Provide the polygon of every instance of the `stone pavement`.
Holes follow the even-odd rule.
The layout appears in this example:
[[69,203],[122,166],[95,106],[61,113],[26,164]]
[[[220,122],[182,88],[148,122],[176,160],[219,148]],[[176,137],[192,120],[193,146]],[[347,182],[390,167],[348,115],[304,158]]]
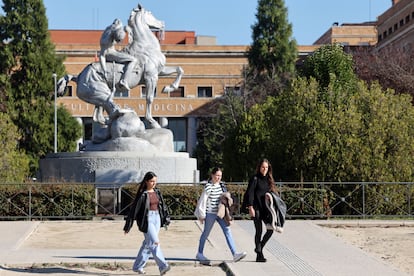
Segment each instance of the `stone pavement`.
[[[329,221],[287,220],[283,234],[275,233],[265,248],[264,255],[269,260],[265,263],[256,263],[253,239],[254,231],[253,222],[246,220],[237,220],[231,227],[238,251],[245,251],[249,254],[240,262],[234,263],[220,228],[217,223],[213,229],[204,254],[212,260],[213,266],[203,266],[194,260],[202,227],[194,220],[174,220],[167,231],[161,230],[160,239],[163,252],[172,267],[168,275],[282,275],[405,275],[396,269],[356,247],[347,244],[324,229],[320,224],[329,223],[347,223],[347,221],[333,222]],[[124,221],[120,220],[104,220],[100,221],[54,221],[40,222],[20,221],[16,222],[0,221],[0,275],[9,276],[30,274],[30,276],[47,274],[52,275],[134,275],[130,268],[142,240],[142,234],[134,227],[128,235],[124,235],[122,231]],[[146,269],[148,275],[159,275],[153,260],[150,260]],[[94,266],[84,269],[80,264]],[[113,269],[105,269],[106,265],[111,265]],[[41,266],[36,270],[27,268]]]

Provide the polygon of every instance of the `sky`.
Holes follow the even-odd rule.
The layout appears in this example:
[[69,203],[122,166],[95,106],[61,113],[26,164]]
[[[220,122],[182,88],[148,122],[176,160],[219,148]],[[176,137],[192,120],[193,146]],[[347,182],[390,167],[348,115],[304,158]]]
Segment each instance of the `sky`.
[[[146,9],[151,11],[155,17],[165,22],[167,31],[194,31],[196,35],[215,36],[219,45],[250,45],[252,41],[251,36],[251,27],[256,21],[257,0],[211,0],[207,1],[189,0],[142,0],[138,1],[124,0],[44,0],[50,29],[71,29],[80,30],[85,29],[102,30],[112,23],[114,19],[119,18],[125,25],[132,9],[139,3]],[[360,23],[374,20],[392,6],[391,0],[285,0],[285,5],[288,10],[288,21],[292,24],[293,32],[293,37],[299,45],[311,45],[332,26],[333,22],[344,23]]]

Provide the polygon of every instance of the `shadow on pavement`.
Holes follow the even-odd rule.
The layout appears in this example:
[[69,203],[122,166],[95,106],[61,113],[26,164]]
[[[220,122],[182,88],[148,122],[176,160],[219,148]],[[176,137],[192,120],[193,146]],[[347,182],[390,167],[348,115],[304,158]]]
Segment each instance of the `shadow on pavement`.
[[43,274],[60,275],[69,274],[90,275],[106,275],[108,274],[104,272],[102,273],[91,273],[86,271],[82,271],[74,268],[73,269],[60,267],[44,267],[22,268],[9,268],[1,266],[0,265],[0,270],[8,271],[21,274],[27,273],[28,274]]

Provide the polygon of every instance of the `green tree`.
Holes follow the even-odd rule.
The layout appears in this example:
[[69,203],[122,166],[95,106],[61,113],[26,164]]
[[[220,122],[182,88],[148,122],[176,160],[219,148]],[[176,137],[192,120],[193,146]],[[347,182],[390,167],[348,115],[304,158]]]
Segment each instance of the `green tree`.
[[[407,168],[399,170],[399,176],[389,171],[393,166],[387,163],[383,150],[387,148],[387,154],[396,154],[396,150],[390,150],[391,145],[385,145],[389,140],[386,136],[399,137],[405,133],[406,137],[397,139],[402,143],[398,148],[404,148],[409,154],[412,150],[404,144],[410,140],[409,129],[399,132],[388,124],[394,120],[396,115],[399,119],[402,115],[395,112],[402,107],[396,107],[396,99],[402,105],[406,104],[406,99],[397,97],[391,91],[382,91],[375,81],[370,88],[358,81],[354,69],[354,63],[351,55],[345,53],[342,46],[336,44],[323,46],[305,60],[302,74],[309,78],[315,78],[319,84],[317,94],[308,92],[307,87],[314,87],[308,83],[297,82],[295,88],[297,95],[294,91],[290,96],[306,98],[313,94],[318,96],[306,101],[311,102],[316,102],[320,104],[313,107],[301,104],[310,111],[306,122],[313,122],[305,127],[314,130],[306,137],[313,137],[314,141],[310,151],[306,153],[303,162],[305,166],[301,168],[300,172],[309,178],[339,181],[344,179],[349,180],[382,181],[400,179],[406,179],[410,174]],[[409,163],[413,161],[408,155],[405,161]],[[410,119],[405,117],[406,123],[411,124]],[[405,155],[400,151],[397,155]],[[284,117],[280,122],[283,126]],[[381,108],[376,105],[383,104]],[[313,160],[310,164],[307,160]],[[383,145],[382,149],[377,147]]]
[[296,41],[291,38],[292,34],[292,26],[287,20],[287,9],[284,4],[284,0],[259,0],[256,15],[257,22],[252,27],[252,38],[253,42],[247,53],[248,61],[247,78],[246,83],[250,92],[251,101],[259,102],[269,95],[276,95],[284,89],[295,73],[295,67],[297,56],[297,48]]
[[[334,93],[328,93],[328,98],[320,96],[321,90],[318,82],[314,79],[301,78],[292,83],[292,89],[276,97],[269,97],[265,103],[252,107],[238,127],[235,142],[246,146],[235,148],[235,154],[240,162],[233,165],[239,167],[240,173],[254,166],[254,159],[265,156],[272,161],[276,179],[299,181],[412,181],[414,174],[412,169],[414,162],[414,109],[409,95],[397,95],[391,90],[383,91],[377,82],[368,87],[362,80],[357,83],[357,91],[343,98],[331,97],[331,95],[346,93],[347,90],[338,91],[339,87]],[[335,89],[331,85],[328,89]]]
[[25,154],[18,149],[18,143],[19,135],[17,127],[13,124],[8,115],[5,113],[0,112],[0,139],[2,147],[0,161],[0,182],[20,182],[24,181],[29,174],[29,160]]
[[243,114],[239,123],[235,126],[233,131],[228,136],[224,144],[225,145],[224,156],[226,172],[227,176],[240,181],[246,181],[253,172],[259,158],[268,156],[263,156],[268,152],[267,147],[269,144],[270,135],[268,125],[268,121],[262,108],[266,104],[256,104]]
[[[197,151],[197,156],[202,173],[208,167],[220,165],[225,169],[225,178],[237,181],[243,179],[250,173],[246,168],[257,160],[250,162],[253,158],[245,158],[248,152],[259,153],[262,148],[256,146],[256,150],[252,150],[252,141],[238,136],[239,124],[247,114],[247,110],[256,103],[263,102],[267,96],[279,94],[288,84],[295,72],[295,65],[297,56],[296,43],[291,37],[292,33],[292,27],[287,21],[287,11],[282,0],[259,0],[256,15],[257,21],[252,27],[252,34],[253,42],[247,54],[249,66],[243,69],[245,80],[242,96],[227,95],[222,103],[217,116],[210,120],[201,124],[202,128],[199,137]],[[239,159],[240,155],[245,159]]]
[[[275,148],[276,152],[271,156],[277,156],[275,167],[276,171],[281,171],[283,179],[312,181],[337,181],[344,180],[348,174],[343,169],[353,169],[341,157],[341,152],[349,150],[345,146],[345,140],[353,136],[354,123],[359,124],[359,119],[355,112],[351,112],[352,108],[344,101],[332,96],[339,92],[331,93],[321,93],[319,84],[316,80],[311,78],[310,80],[302,79],[293,82],[291,91],[268,103],[269,108],[272,104],[275,108],[267,111],[267,116],[271,117],[275,128],[272,134],[277,136]],[[350,143],[350,148],[356,145]]]
[[231,139],[233,131],[241,120],[241,116],[245,111],[245,105],[244,98],[229,90],[225,94],[224,96],[215,100],[214,106],[217,110],[217,115],[199,121],[197,138],[198,142],[194,154],[197,159],[201,178],[208,178],[210,169],[217,166],[224,168],[226,180],[232,175],[227,173],[227,163],[224,159],[225,152],[231,151],[236,147],[236,143],[228,143]]
[[342,86],[352,86],[357,81],[357,77],[354,71],[354,64],[352,55],[345,53],[343,47],[339,44],[333,44],[329,45],[323,45],[312,54],[306,58],[300,72],[302,76],[309,78],[311,77],[315,78],[323,89],[327,89],[329,85]]
[[272,161],[276,178],[285,180],[326,181],[409,181],[413,180],[414,144],[414,109],[409,95],[397,95],[391,90],[382,90],[378,83],[374,82],[369,86],[362,81],[358,81],[353,71],[352,58],[343,52],[339,45],[329,45],[320,49],[305,62],[305,77],[298,78],[291,83],[290,89],[274,97],[268,97],[264,103],[253,106],[238,125],[233,139],[238,146],[234,151],[234,160],[239,160],[239,170],[243,173],[257,158],[265,156]]
[[[3,43],[0,52],[0,71],[2,83],[1,87],[8,88],[2,91],[5,110],[9,115],[14,123],[21,131],[22,136],[19,141],[19,147],[27,153],[31,160],[30,165],[32,174],[36,171],[38,164],[38,159],[53,151],[53,113],[54,108],[53,104],[54,86],[52,74],[63,75],[64,71],[63,58],[56,56],[54,46],[51,41],[48,30],[48,24],[42,0],[26,0],[22,1],[12,0],[3,0],[4,15],[0,16],[0,39]],[[59,151],[65,151],[72,149],[76,139],[80,137],[80,127],[77,123],[77,131],[70,129],[63,125],[58,126],[63,138],[59,144]],[[61,109],[59,113],[65,113]],[[75,126],[72,122],[71,127]]]
[[354,134],[359,136],[362,145],[361,149],[356,152],[360,157],[356,165],[360,170],[360,178],[364,181],[413,181],[414,171],[413,172],[414,158],[414,108],[411,103],[412,97],[406,94],[396,95],[394,91],[390,89],[383,91],[378,82],[374,82],[369,89],[364,85],[360,84],[359,93],[355,94],[352,100],[361,116],[361,121],[362,127]]

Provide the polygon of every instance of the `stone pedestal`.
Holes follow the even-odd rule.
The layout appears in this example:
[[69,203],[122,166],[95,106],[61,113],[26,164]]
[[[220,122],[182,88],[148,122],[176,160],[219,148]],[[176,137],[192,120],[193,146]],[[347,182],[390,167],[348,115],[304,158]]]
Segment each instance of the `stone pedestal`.
[[188,153],[182,152],[158,152],[150,153],[135,151],[90,151],[86,152],[62,153],[54,153],[48,154],[45,158],[40,160],[40,165],[39,180],[43,182],[90,182],[98,184],[101,187],[107,186],[112,188],[115,183],[121,184],[133,182],[140,182],[147,171],[153,171],[158,177],[158,183],[195,183],[199,181],[199,174],[196,159],[190,158]]
[[133,110],[120,110],[117,117],[112,118],[107,126],[95,123],[93,131],[93,142],[82,145],[83,151],[70,153],[51,153],[39,161],[39,179],[43,182],[89,182],[96,183],[96,188],[116,188],[125,183],[140,182],[147,171],[153,171],[158,177],[158,183],[196,183],[199,179],[196,159],[190,158],[187,152],[174,152],[173,135],[171,130],[163,128],[146,129],[143,123]]

